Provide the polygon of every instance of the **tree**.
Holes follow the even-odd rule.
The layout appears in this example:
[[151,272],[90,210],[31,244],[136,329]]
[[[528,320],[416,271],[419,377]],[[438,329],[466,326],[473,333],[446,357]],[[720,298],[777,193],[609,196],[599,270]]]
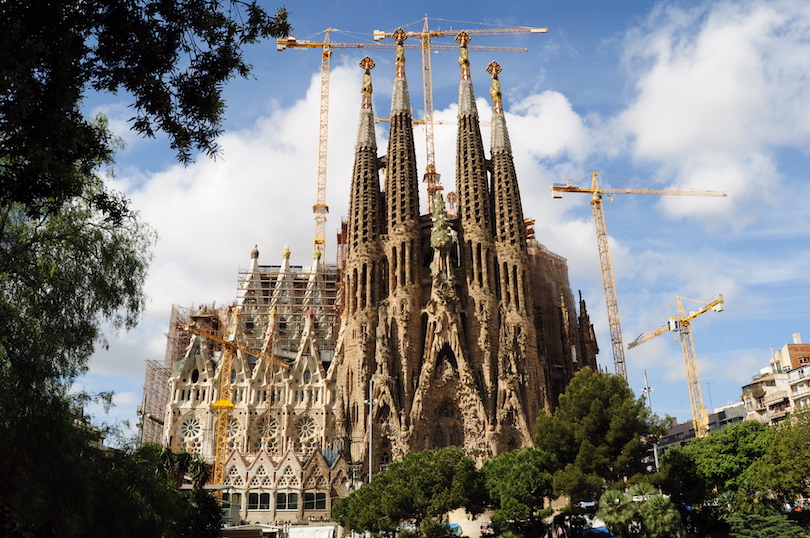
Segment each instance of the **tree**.
[[753,472],[755,476],[754,480],[777,496],[784,502],[792,502],[799,496],[807,496],[810,492],[810,446],[807,441],[810,437],[810,414],[805,410],[792,413],[791,420],[782,422],[772,432],[767,441],[765,451]]
[[759,515],[761,514],[740,514],[731,516],[727,519],[730,529],[728,536],[731,538],[795,538],[802,535],[802,528],[792,522],[783,514]]
[[673,538],[682,536],[682,525],[678,511],[670,499],[659,494],[650,484],[642,483],[636,485],[626,494],[621,491],[613,489],[606,491],[600,498],[596,516],[603,520],[608,528],[619,536],[626,538]]
[[653,445],[665,430],[663,420],[651,415],[641,399],[636,399],[632,391],[621,376],[597,372],[589,368],[585,368],[573,377],[565,394],[561,395],[559,405],[553,415],[540,415],[535,432],[535,447],[556,455],[560,468],[554,477],[554,491],[570,496],[571,503],[597,500],[606,486],[624,481],[645,473],[648,465],[645,461],[650,455]]
[[725,427],[721,430],[712,432],[707,437],[696,439],[683,449],[694,461],[695,471],[705,482],[706,496],[710,497],[712,492],[737,491],[743,483],[753,478],[753,464],[763,456],[772,430],[762,423],[755,421],[742,421]]
[[485,478],[485,483],[488,494],[495,511],[491,518],[492,522],[501,529],[511,529],[523,536],[533,536],[540,535],[544,529],[543,519],[552,513],[550,509],[544,510],[545,498],[553,497],[552,486],[552,475],[555,465],[551,454],[532,448],[525,448],[516,451],[504,453],[486,462],[481,470]]
[[774,513],[775,507],[767,492],[756,483],[756,473],[757,463],[763,455],[769,438],[773,432],[764,424],[753,421],[745,421],[729,425],[722,430],[711,431],[707,437],[693,440],[688,446],[671,448],[661,460],[661,467],[654,480],[679,508],[685,527],[693,532],[721,531],[726,525],[722,520],[735,512],[769,515]]
[[415,520],[417,528],[426,536],[435,536],[444,527],[437,521],[443,514],[463,506],[469,514],[478,515],[483,509],[486,497],[483,476],[477,471],[474,461],[454,446],[439,450],[430,450],[408,454],[400,461],[392,463],[387,470],[374,476],[370,483],[336,502],[332,511],[333,518],[345,528],[361,532],[366,531],[376,534],[395,532],[401,522],[409,518]]
[[243,59],[242,47],[263,38],[285,36],[291,30],[284,7],[271,17],[253,0],[123,0],[18,0],[0,3],[0,50],[5,51],[0,67],[0,206],[18,201],[32,214],[59,209],[63,201],[84,193],[84,178],[92,173],[98,162],[109,159],[113,151],[108,134],[97,129],[79,110],[86,91],[123,92],[132,97],[133,129],[148,138],[164,132],[181,161],[188,164],[195,149],[215,155],[225,108],[221,93],[225,83],[236,76],[248,77],[252,68]]
[[87,370],[87,361],[97,344],[104,344],[103,324],[118,330],[134,328],[144,308],[143,284],[156,237],[120,193],[109,191],[99,173],[110,164],[118,144],[103,118],[88,119],[81,112],[81,102],[87,91],[125,92],[132,99],[133,129],[145,136],[167,135],[180,160],[187,163],[196,149],[214,155],[223,117],[222,86],[235,75],[248,76],[251,70],[242,57],[242,47],[259,39],[288,33],[287,12],[282,8],[271,18],[254,1],[184,0],[17,0],[0,4],[0,94],[0,408],[0,485],[0,507],[0,534],[5,536],[76,535],[97,532],[101,536],[184,536],[188,531],[204,535],[219,524],[209,495],[197,491],[176,501],[165,475],[155,476],[154,461],[139,454],[96,453],[97,432],[77,416],[69,392],[72,381]]

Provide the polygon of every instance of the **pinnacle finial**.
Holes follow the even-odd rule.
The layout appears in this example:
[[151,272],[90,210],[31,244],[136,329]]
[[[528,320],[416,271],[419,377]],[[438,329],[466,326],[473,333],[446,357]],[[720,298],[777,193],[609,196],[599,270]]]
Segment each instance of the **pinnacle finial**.
[[404,40],[408,37],[405,31],[400,27],[392,34],[393,39],[395,40],[397,45],[403,45]]
[[360,67],[364,69],[363,85],[361,90],[362,98],[362,108],[366,109],[370,109],[372,105],[371,97],[373,89],[370,71],[375,67],[375,62],[370,57],[366,56],[360,61]]
[[461,76],[462,80],[471,80],[470,71],[470,65],[467,44],[470,40],[469,35],[464,31],[462,31],[457,34],[455,39],[460,45],[460,52],[459,63],[461,67]]
[[486,71],[492,75],[492,81],[490,91],[490,95],[493,102],[493,114],[503,114],[502,96],[498,74],[502,71],[502,67],[497,62],[493,61],[487,66]]
[[374,68],[376,64],[370,56],[365,56],[359,63],[360,67],[364,69],[365,74],[370,74],[370,70]]
[[404,41],[407,37],[406,33],[402,28],[398,28],[392,35],[396,42],[396,55],[395,59],[396,73],[396,78],[405,78],[405,56]]
[[465,31],[461,31],[456,35],[455,40],[460,44],[462,48],[466,48],[468,43],[471,39],[469,35]]

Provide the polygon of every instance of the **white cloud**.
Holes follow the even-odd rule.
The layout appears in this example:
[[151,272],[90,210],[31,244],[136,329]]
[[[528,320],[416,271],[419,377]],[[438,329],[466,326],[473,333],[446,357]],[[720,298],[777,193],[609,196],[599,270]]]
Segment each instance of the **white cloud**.
[[[708,3],[689,9],[663,4],[654,9],[644,26],[627,33],[625,59],[634,80],[636,95],[628,109],[618,116],[617,122],[632,140],[632,151],[635,158],[660,166],[659,177],[686,187],[728,191],[734,205],[747,210],[747,218],[736,222],[737,227],[751,224],[752,210],[764,201],[773,203],[777,186],[782,178],[772,152],[778,146],[791,146],[807,151],[810,140],[810,89],[806,75],[810,70],[810,9],[806,3],[785,0],[772,2],[750,1]],[[710,204],[706,201],[683,204],[668,200],[661,205],[675,216],[705,214]],[[732,205],[724,205],[718,213],[725,218],[731,217]]]

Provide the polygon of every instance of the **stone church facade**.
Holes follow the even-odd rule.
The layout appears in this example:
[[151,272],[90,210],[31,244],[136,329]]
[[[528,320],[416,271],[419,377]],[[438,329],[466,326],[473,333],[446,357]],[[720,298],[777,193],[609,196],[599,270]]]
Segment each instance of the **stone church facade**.
[[[341,237],[339,266],[324,265],[317,250],[310,267],[291,266],[286,248],[280,265],[259,265],[259,252],[254,248],[249,268],[242,273],[235,303],[228,307],[177,308],[172,317],[166,363],[169,393],[160,442],[213,459],[216,416],[210,405],[225,396],[233,403],[228,431],[229,456],[225,474],[231,500],[238,500],[244,518],[265,523],[328,517],[332,500],[409,452],[455,445],[480,462],[503,452],[531,445],[533,426],[540,412],[552,410],[571,377],[584,366],[596,367],[597,345],[583,300],[576,302],[569,285],[567,262],[540,245],[524,215],[501,98],[498,64],[491,63],[492,133],[488,158],[481,135],[466,44],[461,35],[455,195],[443,197],[439,189],[431,193],[431,214],[420,215],[418,175],[403,46],[398,47],[386,154],[378,154],[372,103],[371,59],[365,58],[359,124],[351,182],[349,215]],[[233,360],[230,395],[219,395],[224,343],[182,330],[187,323],[239,345]]]

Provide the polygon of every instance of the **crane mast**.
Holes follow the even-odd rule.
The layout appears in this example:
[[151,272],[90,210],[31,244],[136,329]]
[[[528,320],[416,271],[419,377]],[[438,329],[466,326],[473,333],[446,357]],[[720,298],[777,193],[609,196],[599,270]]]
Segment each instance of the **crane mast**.
[[641,335],[628,345],[629,350],[666,332],[679,332],[689,393],[694,428],[696,437],[702,438],[708,435],[708,415],[703,399],[696,354],[691,327],[691,320],[711,310],[720,312],[724,310],[724,300],[722,294],[717,294],[709,301],[705,303],[696,311],[687,314],[683,306],[683,299],[694,301],[683,297],[677,296],[678,317],[669,318],[666,324],[648,333]]
[[631,194],[685,196],[714,196],[725,197],[727,193],[718,191],[696,190],[632,188],[600,188],[598,181],[598,172],[594,171],[592,175],[591,188],[584,188],[573,185],[571,179],[566,183],[554,183],[551,188],[552,194],[555,199],[562,198],[564,192],[575,193],[587,193],[592,195],[591,204],[596,234],[596,238],[606,302],[615,372],[628,380],[615,281],[609,249],[609,237],[607,233],[602,201],[604,195]]
[[314,250],[319,250],[325,260],[326,249],[325,232],[326,216],[329,210],[326,200],[326,184],[328,136],[329,89],[330,79],[332,50],[329,46],[331,29],[327,29],[321,53],[321,79],[319,117],[319,135],[316,203],[312,208],[315,215],[316,227],[314,242]]
[[426,170],[423,181],[427,183],[428,201],[428,212],[433,214],[434,194],[442,189],[440,182],[440,176],[437,172],[435,164],[434,130],[433,111],[432,65],[431,54],[431,38],[428,25],[428,19],[425,17],[421,41],[424,106],[424,121],[426,133]]
[[609,238],[607,233],[602,202],[602,194],[598,191],[597,174],[594,171],[592,182],[593,193],[591,203],[596,233],[596,238],[606,302],[615,372],[626,380],[628,379],[621,329],[620,317],[613,270],[611,260],[609,246]]

